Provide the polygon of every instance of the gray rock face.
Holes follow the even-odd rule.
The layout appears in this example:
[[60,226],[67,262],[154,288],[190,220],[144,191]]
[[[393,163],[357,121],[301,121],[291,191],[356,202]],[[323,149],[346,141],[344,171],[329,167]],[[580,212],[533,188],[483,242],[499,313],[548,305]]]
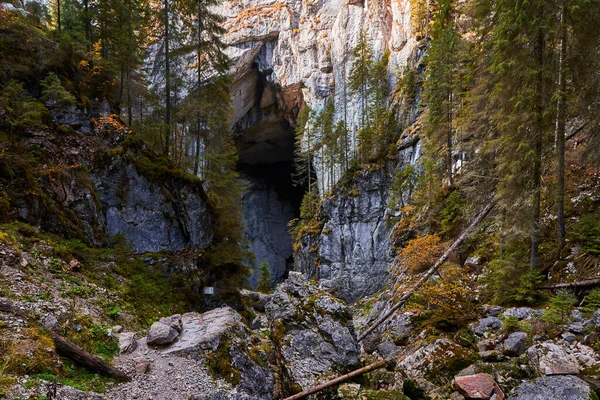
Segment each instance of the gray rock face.
[[300,273],[291,272],[288,279],[280,285],[265,305],[269,326],[281,357],[281,367],[290,379],[289,386],[295,383],[306,389],[326,379],[324,374],[338,374],[346,372],[358,364],[358,347],[349,310],[343,302],[320,290],[313,284],[308,283]]
[[[324,200],[321,218],[324,222],[322,232],[317,239],[310,239],[296,256],[296,269],[310,276],[316,276],[322,288],[347,301],[353,301],[358,298],[371,294],[382,288],[388,281],[388,270],[391,260],[389,229],[386,219],[386,212],[393,171],[389,166],[379,171],[366,174],[355,181],[354,196],[339,192],[331,198]],[[318,271],[315,265],[315,257],[318,257],[319,265]]]
[[549,375],[578,374],[580,370],[580,367],[576,358],[565,348],[550,342],[544,342],[546,343],[537,344],[531,347],[527,351],[527,356],[529,359],[531,364],[540,374]]
[[503,314],[504,318],[511,316],[516,318],[519,320],[529,319],[530,318],[540,316],[544,313],[543,310],[534,310],[530,308],[524,307],[518,308],[510,308],[505,310]]
[[[244,176],[250,183],[242,198],[246,230],[244,235],[250,244],[250,249],[256,256],[256,263],[257,267],[263,260],[267,262],[271,271],[271,275],[274,283],[281,282],[288,269],[288,265],[293,254],[293,249],[287,223],[294,218],[294,211],[290,202],[282,198],[278,194],[273,187],[266,182],[250,177]],[[250,279],[252,287],[256,287],[259,272],[256,268]]]
[[439,339],[433,343],[420,348],[399,362],[396,367],[397,374],[400,373],[412,379],[424,379],[435,384],[444,384],[448,379],[453,377],[453,373],[452,366],[463,364],[465,367],[470,364],[469,360],[473,358],[471,353],[466,349],[446,339]]
[[508,336],[503,345],[503,354],[510,356],[519,356],[525,352],[527,346],[526,345],[527,333],[523,332],[514,332]]
[[153,345],[166,345],[171,343],[178,337],[179,333],[174,328],[169,325],[164,324],[159,321],[154,323],[153,323],[148,332],[147,343]]
[[496,331],[502,328],[503,325],[501,320],[496,317],[487,317],[479,321],[478,325],[474,328],[474,332],[478,335],[483,336],[486,332],[491,331]]
[[[306,3],[290,0],[276,2],[264,0],[225,1],[216,11],[226,18],[225,26],[227,32],[223,39],[229,45],[228,52],[233,61],[232,74],[232,98],[235,111],[234,123],[251,124],[255,117],[257,105],[274,103],[290,121],[303,102],[318,114],[324,107],[327,99],[331,98],[335,105],[334,121],[343,120],[345,114],[348,127],[360,126],[360,96],[354,95],[346,87],[353,61],[352,52],[357,43],[361,32],[365,32],[376,56],[381,56],[386,49],[391,53],[388,68],[390,85],[396,81],[396,70],[402,70],[417,44],[411,22],[410,2],[406,0],[391,2],[326,1]],[[314,163],[319,182],[329,182],[328,176],[332,171],[326,167],[319,154],[315,154]],[[264,86],[281,88],[277,93],[260,93],[256,91]],[[255,130],[254,134],[270,136],[271,127]],[[268,150],[272,145],[271,140],[263,142],[262,147]],[[280,119],[268,118],[278,124]],[[334,175],[339,179],[339,174],[333,170]],[[357,144],[351,141],[352,148]]]
[[251,345],[251,332],[242,321],[241,316],[230,307],[214,309],[203,314],[193,313],[184,314],[180,319],[182,323],[182,332],[179,340],[164,350],[163,354],[170,356],[185,356],[208,362],[228,362],[239,374],[239,381],[235,388],[244,393],[263,399],[271,399],[273,389],[273,375],[269,369],[260,365],[248,355]]
[[125,332],[119,334],[118,337],[119,344],[120,354],[128,354],[134,351],[137,347],[136,332]]
[[550,399],[555,400],[590,400],[592,397],[590,387],[582,380],[574,376],[547,376],[536,379],[534,382],[526,382],[520,385],[509,399],[514,400],[546,400]]
[[121,158],[116,158],[102,170],[93,171],[92,180],[106,214],[106,228],[108,236],[122,234],[137,253],[166,251],[177,251],[187,247],[205,247],[211,242],[213,222],[204,196],[200,188],[192,185],[181,185],[169,188],[167,182],[163,185],[156,184],[141,176],[133,165],[126,163]]

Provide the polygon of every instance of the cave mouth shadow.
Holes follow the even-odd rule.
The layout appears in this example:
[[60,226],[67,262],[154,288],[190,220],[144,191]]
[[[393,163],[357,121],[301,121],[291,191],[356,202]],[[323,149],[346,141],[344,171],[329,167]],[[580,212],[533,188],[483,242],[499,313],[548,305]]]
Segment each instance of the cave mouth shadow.
[[[253,181],[257,181],[270,186],[276,192],[279,201],[291,204],[294,212],[294,218],[300,217],[300,207],[304,196],[307,191],[307,187],[295,183],[293,179],[294,167],[293,161],[278,161],[272,163],[256,164],[252,165],[244,163],[238,163],[237,169],[243,177],[249,178]],[[252,191],[252,181],[247,189]]]

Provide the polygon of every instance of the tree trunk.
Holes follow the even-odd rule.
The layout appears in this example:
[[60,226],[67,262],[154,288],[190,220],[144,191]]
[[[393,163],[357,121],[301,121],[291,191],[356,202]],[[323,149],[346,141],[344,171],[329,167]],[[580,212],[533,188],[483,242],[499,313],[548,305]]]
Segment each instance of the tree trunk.
[[[83,349],[69,341],[55,332],[42,327],[38,322],[34,323],[46,331],[53,338],[57,353],[72,360],[76,363],[87,368],[92,371],[104,376],[110,377],[120,381],[129,381],[130,379],[125,373],[120,370],[113,367],[101,358],[89,353]],[[0,300],[0,311],[12,314],[28,321],[33,321],[34,317],[27,311],[20,308],[10,301],[6,300]]]
[[538,76],[538,89],[535,104],[535,122],[533,142],[534,157],[533,174],[533,192],[531,220],[531,234],[530,238],[531,244],[530,251],[531,255],[530,262],[530,267],[532,270],[537,268],[539,261],[540,227],[542,176],[542,147],[544,124],[544,119],[543,115],[544,109],[543,105],[546,100],[546,87],[542,69],[545,63],[544,57],[545,37],[543,30],[540,28],[538,32],[537,43],[535,48],[536,58],[540,71],[537,72]]
[[171,92],[170,69],[170,52],[169,45],[170,47],[169,16],[169,0],[164,0],[164,20],[165,28],[164,35],[165,57],[165,88],[166,94],[165,125],[166,127],[164,149],[164,154],[168,156],[169,154],[171,135]]
[[89,0],[84,0],[84,6],[85,18],[84,22],[85,26],[86,48],[88,52],[91,50],[91,22],[89,12]]
[[475,227],[484,220],[498,202],[494,199],[479,213],[467,228],[451,246],[446,251],[438,260],[419,280],[416,284],[403,294],[396,305],[390,308],[390,310],[376,320],[371,326],[366,329],[359,335],[358,340],[361,341],[405,304],[406,302],[414,293],[417,290],[434,275],[439,268],[441,266],[445,263],[451,254],[456,251],[461,244],[468,238]]
[[62,337],[55,332],[49,331],[56,347],[57,353],[66,357],[72,360],[76,363],[102,375],[113,378],[120,381],[129,381],[130,379],[125,373],[113,367],[98,356],[91,354]]
[[127,104],[128,124],[131,128],[133,117],[132,103],[131,92],[131,72],[132,68],[131,63],[131,54],[135,51],[133,48],[133,34],[132,17],[132,13],[131,0],[127,0],[128,20],[128,37],[127,70],[126,82],[127,88]]
[[556,289],[565,289],[585,287],[591,287],[600,286],[600,277],[595,279],[590,279],[579,281],[574,282],[560,283],[548,284],[537,287],[539,289],[553,290]]
[[57,0],[57,21],[58,31],[61,32],[61,0]]
[[339,377],[324,383],[316,386],[312,388],[291,396],[282,400],[296,400],[304,398],[312,394],[316,393],[333,386],[337,385],[350,379],[378,369],[386,366],[388,362],[384,360],[381,360],[361,368]]
[[566,110],[566,95],[565,62],[567,47],[567,42],[564,11],[564,4],[561,10],[560,25],[561,45],[559,55],[559,69],[558,77],[559,95],[557,105],[556,134],[556,140],[558,160],[558,169],[557,173],[558,177],[557,200],[557,232],[559,248],[564,248],[566,232],[564,211],[565,191],[565,130],[566,120],[565,116]]

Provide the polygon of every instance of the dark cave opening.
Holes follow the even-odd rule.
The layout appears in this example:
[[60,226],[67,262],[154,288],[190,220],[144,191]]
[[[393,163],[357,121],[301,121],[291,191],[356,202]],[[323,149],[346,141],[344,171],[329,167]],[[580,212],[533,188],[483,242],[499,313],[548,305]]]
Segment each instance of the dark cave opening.
[[[240,82],[234,95],[237,99],[239,118],[234,127],[239,158],[237,166],[242,178],[248,183],[243,198],[243,208],[246,227],[245,237],[249,240],[250,250],[256,254],[255,264],[257,267],[264,261],[268,262],[274,283],[278,283],[285,279],[288,273],[293,267],[293,247],[288,225],[290,220],[298,217],[302,199],[307,188],[294,184],[292,177],[294,169],[293,165],[295,133],[291,123],[297,114],[297,106],[290,106],[286,101],[281,89],[267,80],[268,71],[259,71],[255,64],[244,75],[244,80]],[[256,287],[258,279],[258,268],[256,268],[250,280],[251,286]]]

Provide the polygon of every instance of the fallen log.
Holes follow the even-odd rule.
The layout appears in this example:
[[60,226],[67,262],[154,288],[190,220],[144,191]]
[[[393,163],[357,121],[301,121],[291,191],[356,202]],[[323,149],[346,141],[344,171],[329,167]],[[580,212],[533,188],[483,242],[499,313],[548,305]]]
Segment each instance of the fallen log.
[[337,385],[352,378],[372,371],[383,367],[387,365],[389,361],[383,360],[374,363],[353,371],[349,373],[324,383],[316,386],[312,388],[291,396],[282,400],[296,400],[301,399],[330,387]]
[[9,300],[0,299],[0,311],[12,314],[30,322],[36,326],[42,329],[50,335],[55,345],[57,353],[62,356],[70,359],[77,364],[87,368],[92,371],[105,376],[121,381],[129,381],[130,377],[120,370],[112,366],[101,358],[90,353],[66,339],[57,333],[48,329],[41,324],[26,310],[20,308]]
[[600,278],[596,278],[594,279],[590,279],[572,282],[560,283],[547,284],[543,285],[537,287],[537,289],[549,290],[556,289],[565,289],[572,288],[589,287],[600,286]]
[[411,297],[413,293],[417,290],[436,273],[440,266],[444,264],[452,253],[468,238],[475,227],[484,220],[494,207],[498,201],[492,200],[475,218],[467,228],[451,246],[446,251],[438,260],[421,278],[417,283],[401,296],[397,304],[391,307],[385,314],[381,316],[370,326],[362,332],[358,338],[358,341],[361,341],[367,336],[405,304],[407,300]]
[[70,359],[77,364],[85,367],[92,371],[99,373],[101,375],[106,376],[121,381],[129,381],[130,379],[125,373],[109,364],[101,358],[88,352],[57,334],[56,332],[48,331],[54,342],[58,354]]

